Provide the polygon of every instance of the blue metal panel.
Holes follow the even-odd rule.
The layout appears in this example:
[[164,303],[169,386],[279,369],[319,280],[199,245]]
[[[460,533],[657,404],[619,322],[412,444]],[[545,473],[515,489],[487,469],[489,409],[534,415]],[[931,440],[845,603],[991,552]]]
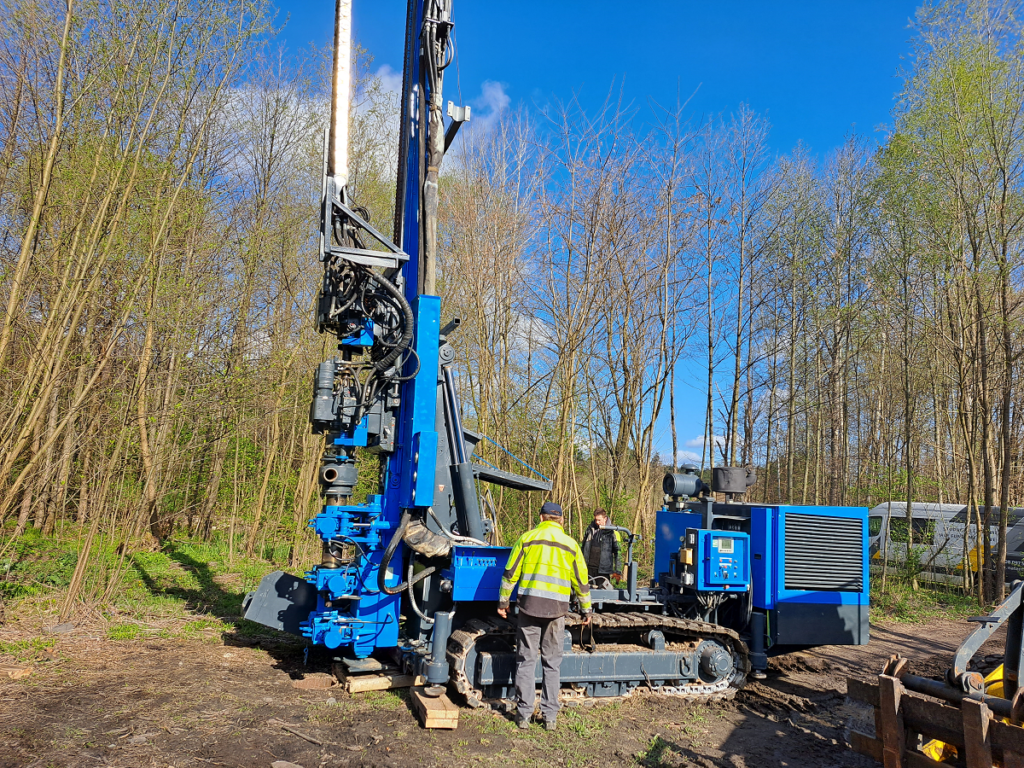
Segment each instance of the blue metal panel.
[[[438,439],[438,434],[434,431],[418,432],[414,437],[413,446],[414,468],[412,476],[412,490],[410,498],[417,506],[431,506],[433,502],[434,484]],[[431,471],[423,471],[427,467]]]
[[[415,378],[405,383],[402,395],[403,399],[402,456],[399,470],[400,480],[400,506],[404,508],[433,506],[436,459],[436,418],[440,313],[440,297],[423,295],[416,298],[412,306],[416,320],[416,335],[414,346],[418,360],[412,360],[407,365],[406,376],[418,365],[419,369]],[[417,443],[423,453],[418,454],[416,450]]]
[[[776,530],[775,593],[777,603],[798,603],[828,605],[869,605],[869,572],[867,550],[867,507],[842,507],[782,505],[777,508]],[[862,535],[863,547],[862,562],[863,574],[861,591],[831,591],[791,590],[785,588],[785,541],[786,537],[785,518],[787,513],[828,517],[849,518],[859,519],[862,524]]]
[[[452,552],[452,567],[444,572],[443,576],[452,580],[453,584],[452,598],[454,602],[471,601],[498,601],[502,576],[511,550],[507,547],[485,547],[455,546]],[[518,588],[512,593],[514,598]]]
[[697,532],[696,571],[696,591],[747,591],[750,582],[749,547],[750,542],[748,534],[740,532],[713,530],[701,530]]
[[[411,257],[402,270],[406,282],[406,296],[411,304],[417,295],[420,254],[420,226],[422,190],[419,185],[421,160],[420,151],[421,142],[420,131],[427,132],[429,125],[429,116],[420,112],[421,95],[420,56],[420,31],[423,27],[424,3],[420,0],[416,5],[412,29],[416,30],[413,35],[407,35],[405,57],[410,71],[403,73],[411,91],[402,95],[409,100],[405,105],[407,121],[406,125],[401,126],[400,141],[406,154],[404,172],[405,188],[397,191],[402,197],[403,211],[401,232],[396,234],[398,238],[397,245]],[[426,141],[421,144],[427,146]]]
[[701,514],[674,512],[663,508],[656,513],[654,571],[654,579],[660,579],[660,574],[670,572],[670,561],[675,558],[682,545],[682,541],[687,529],[700,527],[703,521]]
[[355,347],[369,347],[373,345],[374,341],[373,331],[374,327],[372,319],[363,317],[359,323],[358,330],[354,331],[352,335],[341,339],[340,343],[342,346]]
[[774,565],[776,546],[775,539],[776,525],[775,527],[776,511],[773,507],[756,508],[751,511],[751,565],[753,606],[767,610],[773,608],[775,603],[775,574]]
[[368,443],[368,416],[364,416],[363,420],[356,426],[351,435],[343,434],[338,434],[333,441],[336,446],[356,446],[365,447]]

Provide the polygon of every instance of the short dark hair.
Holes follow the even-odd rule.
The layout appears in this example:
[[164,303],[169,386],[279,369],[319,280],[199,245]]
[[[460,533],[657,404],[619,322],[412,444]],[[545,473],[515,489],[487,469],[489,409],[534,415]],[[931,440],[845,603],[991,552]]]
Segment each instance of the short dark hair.
[[611,517],[609,513],[603,508],[599,507],[593,510],[593,516],[595,517],[602,516],[610,519]]

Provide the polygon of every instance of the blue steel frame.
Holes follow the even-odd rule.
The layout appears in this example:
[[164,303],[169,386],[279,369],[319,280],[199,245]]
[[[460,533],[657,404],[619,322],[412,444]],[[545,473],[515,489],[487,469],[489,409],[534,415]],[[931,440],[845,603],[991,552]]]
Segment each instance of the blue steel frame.
[[[398,245],[410,258],[400,267],[404,291],[414,313],[413,353],[404,363],[403,375],[408,376],[419,367],[415,377],[401,384],[395,448],[386,461],[380,494],[371,496],[364,505],[327,505],[309,524],[325,542],[356,547],[358,553],[353,564],[337,569],[316,567],[306,574],[306,580],[320,590],[317,606],[301,629],[315,643],[332,648],[350,647],[354,657],[364,658],[377,648],[397,646],[401,600],[399,595],[388,595],[376,589],[383,553],[397,528],[404,509],[433,506],[437,449],[436,414],[440,320],[440,297],[419,294],[422,193],[420,147],[426,145],[429,117],[421,113],[419,33],[423,26],[424,0],[416,0],[415,33],[406,37],[407,82],[412,83],[402,133],[405,151],[402,225]],[[332,434],[335,446],[365,446],[367,442],[365,419],[351,434]],[[385,583],[390,587],[400,583],[406,547],[400,543],[391,559]],[[368,332],[347,344],[373,343]]]

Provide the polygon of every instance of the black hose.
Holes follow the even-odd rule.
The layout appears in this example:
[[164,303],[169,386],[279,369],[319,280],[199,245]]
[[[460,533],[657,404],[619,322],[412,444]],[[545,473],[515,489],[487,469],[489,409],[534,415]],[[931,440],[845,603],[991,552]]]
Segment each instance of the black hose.
[[411,510],[405,510],[400,520],[399,525],[385,550],[378,572],[378,589],[386,594],[391,595],[399,594],[437,571],[436,567],[428,567],[412,578],[394,587],[387,587],[386,581],[388,566],[399,544],[403,538],[411,517]]
[[380,360],[375,363],[376,371],[383,372],[387,370],[411,344],[413,338],[414,316],[410,305],[401,290],[393,283],[380,275],[374,275],[375,279],[382,288],[398,301],[405,320],[402,337],[392,350]]

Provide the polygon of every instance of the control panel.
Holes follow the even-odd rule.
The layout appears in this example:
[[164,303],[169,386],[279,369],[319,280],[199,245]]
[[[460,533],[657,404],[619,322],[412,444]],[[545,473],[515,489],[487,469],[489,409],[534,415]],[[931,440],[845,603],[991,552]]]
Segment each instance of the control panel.
[[750,542],[748,533],[730,531],[693,529],[687,529],[683,547],[679,554],[683,570],[683,585],[699,591],[747,591],[750,586]]

